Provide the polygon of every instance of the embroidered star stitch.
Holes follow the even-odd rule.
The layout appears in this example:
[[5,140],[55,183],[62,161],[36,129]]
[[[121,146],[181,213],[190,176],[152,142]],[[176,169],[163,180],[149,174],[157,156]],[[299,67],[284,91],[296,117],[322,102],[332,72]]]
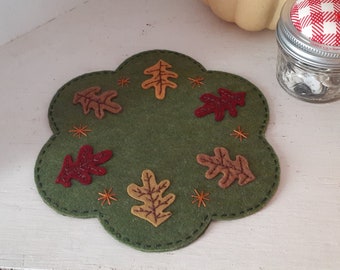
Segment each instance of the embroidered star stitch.
[[239,125],[238,127],[235,131],[235,128],[232,133],[230,135],[241,141],[244,139],[247,139],[248,137],[248,133],[244,132]]
[[90,128],[89,130],[87,125],[81,126],[83,125],[79,125],[77,128],[77,126],[73,126],[73,129],[69,130],[70,134],[71,132],[74,138],[75,137],[81,138],[83,136],[87,136],[87,133],[92,131]]
[[130,84],[130,79],[126,77],[121,77],[117,82],[118,86],[122,87],[127,86]]
[[199,192],[195,189],[194,188],[195,195],[191,195],[192,199],[193,197],[194,199],[192,202],[192,204],[197,203],[199,208],[201,205],[202,204],[205,208],[206,206],[206,205],[205,201],[209,201],[208,195],[209,197],[210,193],[204,193],[204,191]]
[[98,192],[98,196],[99,194],[100,196],[98,199],[98,201],[102,201],[101,203],[102,207],[105,203],[105,202],[109,205],[111,205],[111,201],[115,201],[119,200],[115,197],[116,195],[116,194],[112,192],[112,188],[111,188],[108,190],[106,189],[105,188],[103,193]]
[[194,88],[198,86],[199,87],[204,84],[204,79],[203,77],[199,77],[191,78],[189,76],[188,80],[192,82],[191,83],[192,88]]

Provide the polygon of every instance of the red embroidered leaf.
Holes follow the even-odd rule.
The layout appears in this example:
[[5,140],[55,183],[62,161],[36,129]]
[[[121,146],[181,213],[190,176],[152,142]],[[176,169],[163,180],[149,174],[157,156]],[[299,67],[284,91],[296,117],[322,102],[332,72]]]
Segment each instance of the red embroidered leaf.
[[208,93],[201,95],[200,100],[205,104],[195,110],[195,115],[198,117],[203,117],[214,112],[216,121],[220,121],[224,119],[226,109],[228,112],[229,110],[229,115],[233,117],[237,116],[236,106],[244,106],[245,102],[245,98],[246,92],[233,92],[227,89],[219,88],[218,91],[220,97],[216,96],[212,94]]
[[65,187],[70,187],[72,184],[70,179],[74,179],[85,185],[91,184],[92,180],[91,175],[96,175],[100,176],[106,174],[106,169],[97,165],[102,164],[109,160],[112,156],[112,151],[108,150],[105,150],[96,154],[93,154],[93,148],[89,145],[84,145],[79,150],[77,158],[74,163],[71,155],[67,155],[64,160],[61,170],[55,182],[61,184]]
[[122,108],[119,104],[112,101],[112,99],[117,97],[118,93],[114,90],[110,90],[106,91],[99,95],[97,94],[101,91],[101,87],[91,87],[84,90],[75,93],[73,100],[73,104],[81,103],[84,114],[88,114],[92,108],[94,111],[95,115],[98,119],[102,119],[105,115],[105,111],[107,111],[115,114],[121,112]]
[[241,187],[256,179],[249,167],[248,162],[245,157],[237,154],[235,161],[231,160],[229,155],[228,150],[222,147],[218,147],[214,149],[215,156],[211,156],[204,154],[199,154],[196,158],[198,163],[209,168],[205,174],[206,179],[212,179],[220,173],[224,175],[223,176],[218,183],[221,188],[228,188],[232,183],[238,179],[238,183]]

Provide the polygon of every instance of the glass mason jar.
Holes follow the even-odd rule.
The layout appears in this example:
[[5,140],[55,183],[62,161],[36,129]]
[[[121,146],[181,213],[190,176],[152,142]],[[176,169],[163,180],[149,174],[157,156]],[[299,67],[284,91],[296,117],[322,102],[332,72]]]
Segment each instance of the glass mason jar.
[[[282,10],[280,19],[277,25],[276,37],[279,49],[278,50],[277,68],[276,73],[278,81],[284,90],[290,94],[302,100],[318,103],[333,101],[340,98],[340,47],[322,43],[314,40],[307,36],[296,28],[293,23],[291,17],[291,11],[296,2],[293,0],[287,0]],[[337,14],[339,22],[332,22],[339,24],[335,29],[340,29],[340,14]],[[339,5],[339,0],[334,1]]]

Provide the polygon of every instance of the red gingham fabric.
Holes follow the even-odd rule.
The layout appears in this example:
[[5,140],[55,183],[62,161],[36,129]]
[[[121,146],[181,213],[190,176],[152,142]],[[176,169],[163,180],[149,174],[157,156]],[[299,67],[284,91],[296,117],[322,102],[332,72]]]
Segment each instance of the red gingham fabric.
[[340,0],[297,0],[293,6],[291,12],[291,19],[295,28],[308,38],[319,43],[332,46],[340,46]]

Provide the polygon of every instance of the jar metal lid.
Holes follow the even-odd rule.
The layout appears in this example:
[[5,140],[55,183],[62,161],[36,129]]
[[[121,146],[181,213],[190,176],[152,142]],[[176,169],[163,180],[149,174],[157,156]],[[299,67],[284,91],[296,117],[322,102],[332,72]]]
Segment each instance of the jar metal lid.
[[287,0],[281,12],[281,16],[277,25],[276,37],[279,44],[286,53],[290,55],[294,58],[301,62],[309,65],[313,67],[326,69],[331,68],[340,68],[340,46],[331,46],[324,44],[320,43],[310,39],[296,29],[291,19],[291,11],[296,2],[295,0]]

